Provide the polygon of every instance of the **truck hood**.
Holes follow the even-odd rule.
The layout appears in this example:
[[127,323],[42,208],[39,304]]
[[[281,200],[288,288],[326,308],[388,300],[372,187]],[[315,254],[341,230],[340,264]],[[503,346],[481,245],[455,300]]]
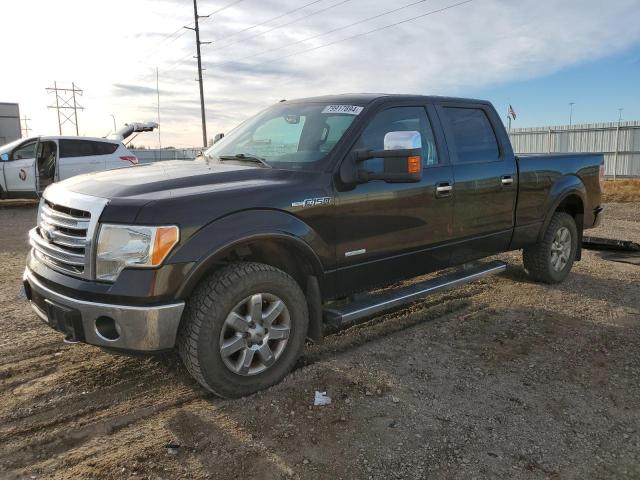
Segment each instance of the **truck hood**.
[[118,199],[158,200],[178,196],[239,188],[248,188],[254,186],[279,182],[283,179],[273,170],[251,165],[224,163],[203,160],[189,161],[177,161],[161,162],[75,176],[58,184],[73,192],[110,199]]

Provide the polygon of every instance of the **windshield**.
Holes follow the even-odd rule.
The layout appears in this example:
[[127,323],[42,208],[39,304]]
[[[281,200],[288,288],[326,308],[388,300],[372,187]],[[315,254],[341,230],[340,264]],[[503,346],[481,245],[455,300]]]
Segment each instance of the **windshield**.
[[21,138],[7,144],[3,145],[0,146],[0,154],[5,153],[9,153],[15,147],[22,143],[26,142],[30,138]]
[[205,156],[220,160],[228,160],[233,157],[240,161],[247,157],[258,157],[274,168],[316,170],[320,168],[324,160],[344,134],[359,113],[363,110],[363,106],[345,105],[337,105],[322,103],[289,103],[284,102],[271,107],[245,122],[233,130],[205,152]]

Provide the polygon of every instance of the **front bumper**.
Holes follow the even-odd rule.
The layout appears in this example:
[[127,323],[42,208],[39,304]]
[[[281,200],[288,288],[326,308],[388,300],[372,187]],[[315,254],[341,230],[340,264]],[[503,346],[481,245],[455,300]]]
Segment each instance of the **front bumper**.
[[24,272],[23,281],[26,296],[37,315],[51,327],[65,334],[65,339],[71,342],[83,342],[99,346],[128,351],[147,352],[166,350],[174,347],[180,320],[185,304],[184,302],[149,306],[130,306],[100,303],[77,299],[57,293],[40,282],[27,267]]

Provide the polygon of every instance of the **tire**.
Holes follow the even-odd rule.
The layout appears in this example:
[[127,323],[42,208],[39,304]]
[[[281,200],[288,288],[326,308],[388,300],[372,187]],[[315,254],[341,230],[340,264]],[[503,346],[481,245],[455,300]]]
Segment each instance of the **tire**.
[[[525,247],[523,251],[523,260],[525,269],[531,278],[539,282],[554,284],[562,282],[568,275],[574,262],[578,245],[578,234],[575,221],[569,214],[562,212],[555,212],[541,241],[531,246]],[[571,238],[566,238],[567,233]]]
[[303,351],[308,325],[308,310],[305,296],[296,281],[283,271],[265,264],[244,262],[230,264],[215,272],[201,282],[188,300],[178,335],[178,352],[188,371],[203,387],[221,397],[235,398],[251,394],[275,384],[288,374]]

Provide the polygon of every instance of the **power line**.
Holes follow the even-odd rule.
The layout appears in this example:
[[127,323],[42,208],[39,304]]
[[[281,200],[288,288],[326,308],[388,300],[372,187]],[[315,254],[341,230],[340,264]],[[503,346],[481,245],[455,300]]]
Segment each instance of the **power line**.
[[[274,27],[268,30],[228,43],[216,48],[221,49],[237,43],[241,41],[245,41],[270,32],[277,29],[287,26],[338,6],[353,0],[343,0],[337,3],[316,11],[304,16]],[[234,36],[240,33],[265,24],[299,10],[324,0],[315,0],[295,9],[289,11],[267,20],[263,22],[244,29],[233,35]],[[167,73],[174,70],[179,65],[192,56],[189,54],[184,57],[169,65],[166,70]],[[419,0],[423,2],[428,0]]]
[[308,7],[314,4],[324,1],[325,0],[315,0],[306,4],[283,13],[259,23],[250,26],[231,34],[228,38],[232,38],[240,34],[271,22],[272,21],[279,19]]
[[[253,65],[260,65],[269,62],[277,61],[308,52],[329,46],[366,35],[412,21],[457,7],[469,3],[475,0],[466,0],[448,6],[437,9],[406,19],[379,27],[347,37],[321,45],[298,51],[284,56],[266,59]],[[349,28],[356,25],[384,16],[429,0],[418,0],[418,1],[363,19],[326,32],[303,39],[282,47],[265,51],[239,59],[240,60],[251,58],[269,52],[267,51],[278,50],[331,33]],[[169,71],[172,70],[190,56],[189,55],[170,65]]]
[[[232,2],[209,13],[209,14],[203,17],[209,17],[213,15],[223,11],[245,0],[236,0]],[[202,20],[205,21],[207,20]]]
[[[353,39],[393,27],[438,13],[466,4],[473,2],[475,0],[466,0],[451,5],[434,10],[400,21],[389,24],[364,32],[340,39],[321,45],[303,50],[279,57],[266,59],[264,61],[253,64],[254,66],[264,64],[264,63],[277,61],[301,54],[316,50],[349,40]],[[342,27],[347,28],[348,26]]]
[[[165,50],[168,45],[174,42],[186,34],[188,32],[181,26],[179,29],[168,35],[164,36],[155,49],[141,57],[139,61],[148,60],[162,50]],[[236,0],[228,4],[213,11],[207,15],[201,16],[201,23],[205,22],[209,17],[234,6],[245,0]],[[192,22],[186,25],[187,27],[191,27],[195,24]]]
[[390,10],[381,13],[349,24],[342,27],[340,27],[324,32],[290,43],[286,45],[265,50],[239,59],[239,60],[243,60],[251,58],[275,51],[281,50],[317,38],[357,25],[391,14],[430,0],[419,0],[403,6]]
[[321,13],[339,6],[353,0],[341,0],[341,1],[332,5],[323,8],[298,18],[282,24],[273,27],[267,30],[227,43],[219,46],[218,49],[226,48],[232,45],[252,39],[266,34],[278,29],[285,27]]

